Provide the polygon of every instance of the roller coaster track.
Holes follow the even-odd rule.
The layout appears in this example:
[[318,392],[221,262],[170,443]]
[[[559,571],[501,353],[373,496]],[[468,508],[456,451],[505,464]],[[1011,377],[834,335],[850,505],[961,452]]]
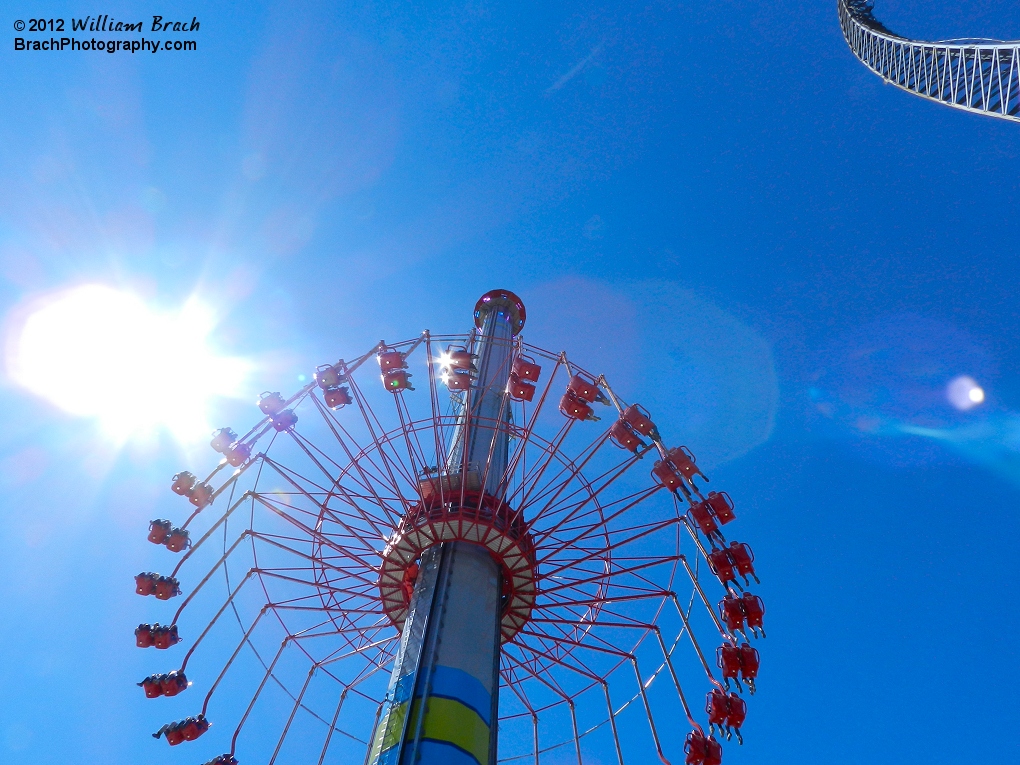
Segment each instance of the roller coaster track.
[[964,39],[928,42],[910,40],[896,35],[875,18],[866,0],[837,0],[840,25],[847,43],[858,59],[887,82],[918,96],[963,110],[1020,122],[1020,41],[1007,42],[990,40]]

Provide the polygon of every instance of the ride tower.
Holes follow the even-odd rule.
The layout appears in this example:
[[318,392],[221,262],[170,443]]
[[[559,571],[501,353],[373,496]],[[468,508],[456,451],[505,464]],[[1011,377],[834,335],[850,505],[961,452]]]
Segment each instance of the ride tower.
[[[526,321],[524,304],[512,293],[497,289],[484,295],[476,305],[477,351],[468,362],[478,375],[466,394],[446,463],[425,477],[420,486],[423,500],[411,509],[409,526],[415,527],[418,515],[440,513],[456,518],[457,528],[450,527],[450,539],[421,551],[413,593],[406,615],[382,719],[376,731],[368,761],[372,765],[472,763],[467,754],[481,765],[496,763],[500,654],[506,573],[488,546],[500,549],[505,541],[520,542],[513,534],[513,514],[497,497],[508,467],[510,429],[504,390],[514,354],[514,341]],[[383,557],[391,558],[402,541],[399,533]]]

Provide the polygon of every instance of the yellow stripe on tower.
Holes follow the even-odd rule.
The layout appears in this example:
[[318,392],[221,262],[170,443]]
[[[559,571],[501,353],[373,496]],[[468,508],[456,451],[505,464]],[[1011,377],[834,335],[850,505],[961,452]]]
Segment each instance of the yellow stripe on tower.
[[[442,697],[430,697],[422,725],[422,738],[451,744],[468,753],[481,765],[488,765],[490,730],[482,718],[471,708],[456,700]],[[385,752],[397,745],[408,705],[404,702],[391,708],[377,728],[369,762],[374,762]],[[404,741],[413,739],[416,719],[421,699],[415,699],[411,709],[411,716]]]
[[406,701],[390,708],[377,727],[369,761],[374,763],[383,752],[395,746],[399,741],[399,737],[403,727],[403,721],[408,705]]
[[481,717],[471,708],[453,699],[438,697],[429,697],[423,724],[422,738],[449,743],[454,745],[473,756],[480,765],[488,765],[490,729]]

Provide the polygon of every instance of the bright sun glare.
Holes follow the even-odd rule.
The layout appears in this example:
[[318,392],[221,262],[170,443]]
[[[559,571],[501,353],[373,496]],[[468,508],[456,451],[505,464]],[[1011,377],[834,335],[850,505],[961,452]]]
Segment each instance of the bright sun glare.
[[192,298],[177,312],[158,313],[133,294],[101,285],[85,285],[49,295],[32,304],[8,344],[8,370],[12,380],[74,415],[97,418],[108,433],[119,439],[166,429],[184,444],[208,436],[207,408],[214,397],[237,397],[251,367],[244,359],[219,356],[209,347],[208,336],[214,325],[214,317],[208,309]]

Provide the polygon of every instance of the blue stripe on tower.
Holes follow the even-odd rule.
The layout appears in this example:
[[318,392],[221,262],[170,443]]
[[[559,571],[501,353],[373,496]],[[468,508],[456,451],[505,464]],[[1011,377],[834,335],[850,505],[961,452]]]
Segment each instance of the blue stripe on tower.
[[375,765],[396,765],[396,764],[401,753],[400,747],[395,746],[381,753],[377,760],[375,761]]
[[393,699],[395,704],[398,704],[410,700],[417,675],[417,670],[400,677],[395,686],[393,692]]
[[419,765],[480,765],[474,757],[458,747],[448,743],[434,740],[424,740],[420,743],[418,752],[419,756],[418,761]]
[[436,665],[433,670],[429,695],[435,697],[442,697],[456,700],[475,711],[487,726],[491,726],[491,709],[492,697],[479,680],[461,669],[440,665]]

